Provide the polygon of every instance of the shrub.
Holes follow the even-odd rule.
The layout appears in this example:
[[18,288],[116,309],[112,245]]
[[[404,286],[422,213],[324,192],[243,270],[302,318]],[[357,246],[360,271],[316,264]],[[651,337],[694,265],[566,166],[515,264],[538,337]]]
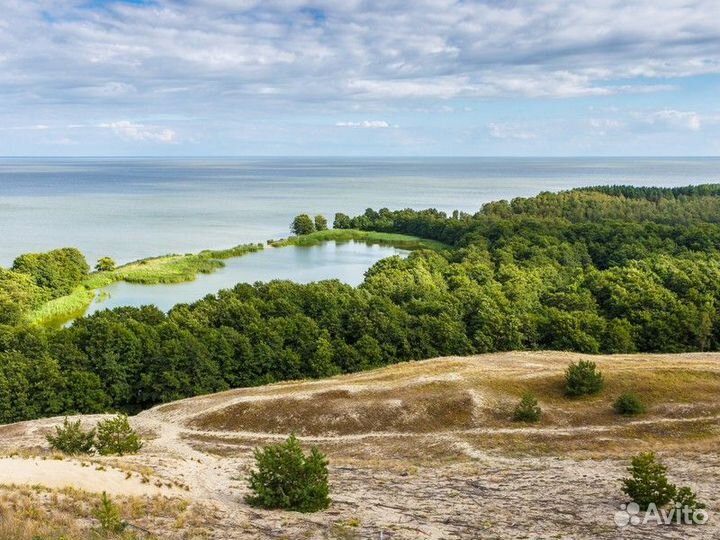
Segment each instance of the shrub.
[[537,400],[533,394],[528,392],[524,394],[519,403],[514,410],[513,416],[513,420],[531,423],[539,421],[542,413],[537,401]]
[[659,508],[673,501],[678,493],[676,486],[670,483],[666,475],[667,468],[657,461],[654,453],[649,452],[640,454],[632,458],[631,465],[628,469],[630,477],[622,479],[623,485],[623,492],[639,505],[642,510],[646,510],[652,502]]
[[66,416],[62,426],[55,426],[55,435],[49,434],[46,437],[52,449],[60,451],[70,455],[83,454],[89,454],[93,452],[94,441],[95,437],[95,430],[84,431],[81,426],[81,421],[70,422]]
[[125,528],[125,524],[121,521],[119,510],[112,502],[105,492],[103,492],[101,497],[100,504],[95,513],[95,517],[100,521],[100,527],[103,532],[110,533],[121,533]]
[[578,396],[596,394],[602,389],[604,383],[602,374],[598,371],[595,363],[591,361],[580,360],[579,362],[570,364],[565,373],[566,384],[565,391],[566,395],[573,397]]
[[127,415],[123,414],[119,414],[113,418],[102,421],[97,425],[97,437],[96,448],[101,455],[109,455],[114,454],[121,455],[135,453],[141,449],[143,444],[138,434],[130,426]]
[[256,469],[251,472],[249,486],[253,494],[246,497],[248,504],[269,509],[286,509],[304,512],[313,512],[327,508],[330,502],[329,493],[327,459],[317,448],[312,448],[309,455],[304,454],[297,438],[293,434],[283,443],[270,445],[255,451]]
[[111,258],[106,256],[98,259],[97,264],[95,266],[95,270],[99,272],[107,271],[105,272],[113,271],[116,267],[115,261]]
[[704,509],[705,505],[697,500],[697,496],[695,492],[693,492],[691,488],[685,486],[678,489],[673,502],[682,509],[686,509],[691,517],[696,510]]
[[645,406],[635,394],[627,392],[619,396],[618,399],[614,402],[613,407],[618,414],[623,415],[635,415],[645,413]]

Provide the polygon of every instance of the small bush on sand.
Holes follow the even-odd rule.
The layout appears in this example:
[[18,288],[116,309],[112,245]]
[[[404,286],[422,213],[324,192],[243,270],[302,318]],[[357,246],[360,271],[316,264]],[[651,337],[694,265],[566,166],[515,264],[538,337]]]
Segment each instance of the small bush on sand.
[[125,524],[121,521],[119,510],[112,502],[105,492],[103,492],[99,505],[95,512],[95,517],[100,521],[100,529],[105,533],[115,534],[120,533],[125,529]]
[[668,480],[666,467],[657,461],[653,452],[639,454],[634,457],[628,470],[630,477],[622,479],[623,485],[623,492],[639,505],[641,510],[647,510],[650,505],[654,504],[656,509],[660,509],[672,502],[676,512],[679,512],[678,523],[704,523],[703,519],[708,515],[700,512],[705,508],[704,504],[698,501],[696,493],[686,486],[679,488]]
[[644,413],[646,409],[639,397],[629,391],[619,396],[617,400],[614,402],[613,407],[617,414],[624,415],[636,415]]
[[97,433],[96,448],[101,455],[120,455],[136,453],[142,448],[143,444],[138,434],[130,426],[127,415],[123,414],[119,414],[113,418],[102,421],[97,425]]
[[631,476],[623,479],[623,492],[627,495],[645,511],[652,502],[659,508],[666,505],[676,497],[677,489],[667,478],[667,468],[657,461],[654,453],[650,452],[640,454],[632,458],[631,465],[628,470]]
[[602,388],[604,383],[602,374],[598,371],[595,363],[591,361],[581,360],[576,363],[571,363],[568,367],[565,373],[565,392],[567,396],[574,397],[595,394],[599,392]]
[[82,429],[80,420],[73,422],[66,417],[63,422],[63,426],[55,426],[55,434],[48,434],[46,437],[52,449],[60,451],[70,455],[85,454],[89,454],[93,452],[95,433],[94,429],[87,431]]
[[701,510],[706,508],[706,505],[698,501],[696,493],[689,487],[685,486],[684,487],[678,488],[674,500],[675,505],[680,507],[682,509],[686,509],[690,515],[694,514],[696,510]]
[[314,512],[327,508],[330,502],[328,480],[328,460],[317,448],[312,448],[309,455],[305,456],[297,438],[292,434],[285,443],[269,445],[255,451],[256,469],[251,472],[249,484],[252,494],[245,498],[250,505],[271,509],[285,509],[303,512]]
[[540,419],[542,412],[535,397],[532,393],[529,392],[524,394],[521,400],[514,410],[513,416],[513,420],[531,423],[538,422]]

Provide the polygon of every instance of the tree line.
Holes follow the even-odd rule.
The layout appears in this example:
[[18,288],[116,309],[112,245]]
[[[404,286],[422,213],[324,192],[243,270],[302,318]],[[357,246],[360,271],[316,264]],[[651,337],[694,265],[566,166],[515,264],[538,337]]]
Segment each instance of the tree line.
[[[415,251],[406,258],[391,257],[375,263],[357,289],[334,280],[303,285],[285,281],[239,285],[191,304],[177,305],[167,314],[153,307],[113,309],[77,320],[70,328],[52,330],[26,325],[21,318],[3,315],[0,327],[0,421],[5,422],[51,415],[119,410],[131,413],[165,401],[236,387],[258,385],[280,380],[327,376],[428,357],[523,349],[555,349],[594,353],[717,351],[720,344],[720,189],[715,185],[671,191],[648,188],[596,188],[490,203],[475,214],[448,214],[434,210],[368,210],[359,216],[336,215],[334,227],[412,234],[441,241],[454,247],[444,252]],[[66,290],[82,273],[75,256],[62,260],[78,274],[50,271],[36,259],[0,273],[0,306],[11,306],[29,290]],[[10,271],[16,281],[10,288],[2,283]]]

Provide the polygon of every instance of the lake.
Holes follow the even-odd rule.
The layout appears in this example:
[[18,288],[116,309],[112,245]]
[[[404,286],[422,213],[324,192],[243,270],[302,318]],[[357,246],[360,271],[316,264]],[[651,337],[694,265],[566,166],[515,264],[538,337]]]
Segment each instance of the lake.
[[[316,246],[306,247],[290,246],[279,248],[267,248],[263,251],[225,260],[226,266],[210,274],[200,274],[195,281],[176,284],[144,285],[119,282],[103,288],[86,314],[90,314],[100,310],[124,306],[137,306],[153,304],[166,312],[177,303],[189,303],[225,288],[231,288],[238,283],[286,279],[302,283],[327,279],[338,279],[353,286],[360,284],[367,269],[380,259],[395,255],[406,256],[408,252],[392,247],[353,242],[336,243],[327,242]],[[106,293],[109,297],[99,301]]]
[[541,191],[611,183],[672,186],[706,182],[720,182],[720,158],[287,158],[0,158],[0,265],[9,265],[18,254],[67,246],[79,247],[91,262],[106,254],[121,263],[157,255],[215,249],[287,236],[290,221],[297,213],[324,213],[331,219],[335,211],[358,214],[368,207],[457,209],[475,213],[485,201],[534,195]]

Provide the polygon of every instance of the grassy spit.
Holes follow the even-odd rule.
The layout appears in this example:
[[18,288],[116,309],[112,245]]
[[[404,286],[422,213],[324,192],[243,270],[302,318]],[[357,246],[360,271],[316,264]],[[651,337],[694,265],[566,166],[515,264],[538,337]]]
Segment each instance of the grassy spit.
[[225,266],[223,260],[263,250],[263,244],[246,244],[223,250],[206,250],[196,254],[175,255],[175,254],[138,260],[119,267],[112,271],[92,273],[87,279],[70,294],[47,302],[29,314],[28,318],[32,323],[47,326],[58,326],[67,321],[82,315],[90,305],[96,296],[96,290],[118,281],[150,285],[179,283],[192,281],[200,274],[207,274]]
[[306,235],[289,237],[289,238],[272,242],[272,247],[284,247],[289,245],[300,246],[313,246],[329,241],[344,242],[355,241],[376,244],[388,245],[402,249],[413,250],[423,249],[440,250],[447,249],[451,247],[439,241],[409,235],[350,229],[328,229],[330,230],[319,231]]

